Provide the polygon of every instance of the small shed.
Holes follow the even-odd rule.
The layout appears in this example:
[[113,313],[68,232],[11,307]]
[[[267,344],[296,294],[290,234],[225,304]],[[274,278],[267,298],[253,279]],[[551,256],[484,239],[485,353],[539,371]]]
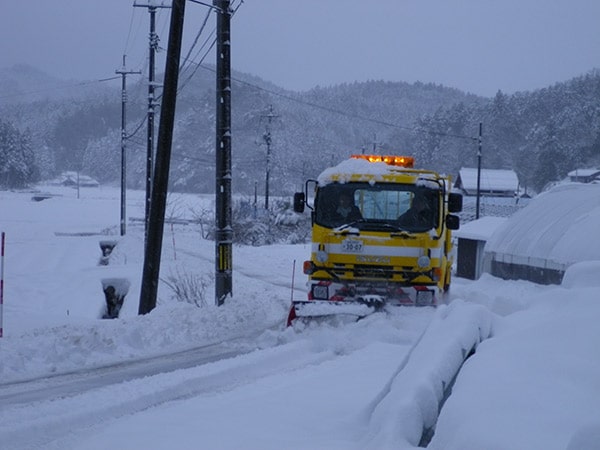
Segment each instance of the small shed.
[[596,181],[600,181],[600,169],[577,169],[568,173],[569,180],[572,182],[589,183]]
[[500,217],[487,216],[480,219],[465,223],[461,228],[453,233],[457,240],[456,276],[463,278],[475,280],[479,278],[483,272],[484,252],[485,245],[497,228],[508,219]]
[[[481,169],[480,176],[480,195],[500,197],[512,197],[517,194],[519,187],[519,181],[516,173],[512,170],[490,169]],[[454,187],[461,190],[465,196],[473,196],[477,195],[477,188],[478,168],[461,168],[455,183]]]

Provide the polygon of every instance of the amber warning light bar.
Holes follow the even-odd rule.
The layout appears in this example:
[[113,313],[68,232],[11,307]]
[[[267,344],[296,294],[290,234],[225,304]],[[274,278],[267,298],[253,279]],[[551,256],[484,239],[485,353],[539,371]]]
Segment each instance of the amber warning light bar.
[[370,162],[383,162],[389,165],[396,166],[407,168],[414,168],[414,157],[406,156],[380,155],[376,155],[356,154],[351,156],[351,158],[358,159],[364,159]]

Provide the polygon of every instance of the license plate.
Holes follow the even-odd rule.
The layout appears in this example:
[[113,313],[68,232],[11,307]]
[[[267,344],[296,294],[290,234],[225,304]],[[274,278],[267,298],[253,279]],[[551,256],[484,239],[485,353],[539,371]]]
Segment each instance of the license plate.
[[349,239],[345,239],[347,240],[342,241],[342,248],[344,252],[351,253],[361,253],[363,250],[363,242],[358,240]]

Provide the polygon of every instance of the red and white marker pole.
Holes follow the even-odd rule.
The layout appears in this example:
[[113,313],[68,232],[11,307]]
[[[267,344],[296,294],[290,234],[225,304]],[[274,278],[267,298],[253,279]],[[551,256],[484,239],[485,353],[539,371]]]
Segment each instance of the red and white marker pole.
[[1,234],[1,242],[0,246],[1,250],[0,257],[0,339],[3,335],[3,302],[4,280],[4,264],[5,242],[5,234],[3,231]]
[[294,258],[293,263],[293,267],[291,285],[291,300],[293,303],[294,291],[295,273],[296,260]]

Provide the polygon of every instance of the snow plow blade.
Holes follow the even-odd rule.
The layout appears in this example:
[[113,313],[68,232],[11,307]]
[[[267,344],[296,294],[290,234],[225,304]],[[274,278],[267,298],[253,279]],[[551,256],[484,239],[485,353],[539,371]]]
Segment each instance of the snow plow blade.
[[313,318],[331,316],[340,316],[344,315],[355,316],[361,318],[371,314],[377,310],[376,306],[371,306],[361,302],[307,300],[309,301],[294,301],[291,306],[287,321],[287,326],[291,326],[294,320],[298,318]]

